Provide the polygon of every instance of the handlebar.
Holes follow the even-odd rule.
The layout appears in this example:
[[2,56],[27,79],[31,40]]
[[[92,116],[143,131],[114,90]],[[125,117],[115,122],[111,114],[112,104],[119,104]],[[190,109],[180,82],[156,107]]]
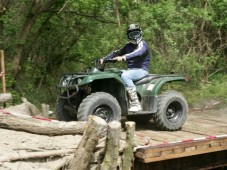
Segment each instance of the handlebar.
[[96,68],[97,68],[101,71],[103,71],[105,67],[106,63],[115,63],[119,60],[115,59],[112,59],[104,60],[102,64],[100,63],[100,59],[96,59]]
[[[106,63],[116,63],[117,61],[117,59],[107,59],[109,60],[105,60],[104,59],[103,64]],[[96,59],[96,63],[100,64],[100,59]]]
[[119,61],[116,59],[107,59],[109,60],[105,60],[104,63],[115,63]]

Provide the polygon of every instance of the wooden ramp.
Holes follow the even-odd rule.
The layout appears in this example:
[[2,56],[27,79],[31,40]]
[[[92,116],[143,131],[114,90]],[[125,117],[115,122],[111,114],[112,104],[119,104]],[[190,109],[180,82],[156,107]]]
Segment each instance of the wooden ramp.
[[[174,132],[161,131],[156,128],[151,122],[145,125],[137,125],[136,134],[139,145],[135,153],[135,155],[137,162],[146,163],[158,162],[175,159],[201,155],[205,155],[209,153],[216,153],[220,151],[225,151],[223,158],[223,162],[227,163],[227,115],[226,110],[221,110],[217,111],[211,110],[207,110],[203,112],[193,112],[189,113],[187,121],[182,130]],[[144,145],[147,141],[147,145]]]

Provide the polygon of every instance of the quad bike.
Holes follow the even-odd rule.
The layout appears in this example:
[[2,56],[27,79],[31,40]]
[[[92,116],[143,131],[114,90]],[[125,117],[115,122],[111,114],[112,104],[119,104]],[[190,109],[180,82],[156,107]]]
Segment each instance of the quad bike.
[[55,114],[58,120],[63,121],[86,121],[89,115],[95,115],[102,118],[108,122],[121,119],[121,116],[126,116],[130,121],[134,121],[138,123],[147,123],[152,119],[156,126],[163,130],[175,131],[181,129],[187,118],[188,110],[188,104],[184,97],[178,92],[173,90],[164,92],[160,95],[159,92],[164,84],[176,81],[184,81],[187,79],[182,75],[171,74],[167,75],[151,74],[139,80],[134,82],[136,86],[138,96],[141,103],[142,110],[138,112],[129,112],[129,100],[125,86],[120,76],[122,72],[122,70],[115,68],[105,68],[106,63],[111,62],[116,62],[116,60],[107,60],[104,64],[100,65],[98,61],[96,61],[95,67],[90,67],[86,69],[86,71],[73,74],[65,74],[60,80],[57,86],[59,92],[59,96],[57,101]]

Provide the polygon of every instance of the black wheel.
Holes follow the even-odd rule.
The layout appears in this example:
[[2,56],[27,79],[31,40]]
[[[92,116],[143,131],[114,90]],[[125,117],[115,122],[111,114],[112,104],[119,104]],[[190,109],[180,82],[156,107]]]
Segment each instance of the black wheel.
[[188,110],[188,106],[187,102],[183,96],[178,92],[174,91],[169,91],[162,94],[158,97],[158,110],[156,114],[155,113],[153,119],[155,123],[160,129],[165,130],[173,131],[181,129],[187,118]]
[[95,92],[97,93],[93,93],[86,97],[82,102],[79,107],[77,117],[79,122],[80,121],[86,121],[89,115],[95,115],[100,117],[104,119],[105,121],[110,122],[114,120],[120,120],[121,116],[121,109],[117,100],[111,95],[107,93],[101,92]]
[[139,124],[143,124],[147,123],[151,120],[152,116],[153,115],[148,114],[150,115],[133,115],[127,116],[127,118],[129,121],[133,121]]
[[77,119],[76,116],[76,114],[73,115],[73,112],[75,112],[70,106],[67,99],[59,98],[58,99],[56,105],[55,115],[57,119],[57,120],[62,121],[72,121]]

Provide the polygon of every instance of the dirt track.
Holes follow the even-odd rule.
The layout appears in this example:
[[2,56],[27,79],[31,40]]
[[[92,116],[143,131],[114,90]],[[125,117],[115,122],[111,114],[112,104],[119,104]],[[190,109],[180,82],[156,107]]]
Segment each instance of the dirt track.
[[[9,130],[5,129],[1,129],[0,132],[1,139],[0,142],[0,149],[1,151],[0,156],[0,160],[7,157],[11,157],[35,152],[39,152],[52,151],[70,149],[75,149],[79,142],[81,138],[81,136],[66,135],[62,136],[56,136],[52,137],[48,136],[32,134],[24,132]],[[35,160],[23,161],[8,162],[0,163],[0,169],[17,170],[33,170],[31,169],[38,170],[42,170],[46,169],[47,170],[54,169],[54,167],[60,162],[56,160],[51,158],[47,158],[49,159],[40,160],[42,159]]]
[[[0,134],[1,138],[0,143],[0,160],[7,157],[11,157],[26,154],[41,152],[61,150],[70,149],[75,149],[79,142],[81,138],[81,136],[68,135],[51,137],[51,136],[38,135],[24,132],[4,129],[0,129]],[[28,161],[0,162],[0,169],[3,170],[46,170],[55,169],[63,160],[61,156],[60,157],[40,159],[29,159]],[[210,114],[214,116],[217,115],[227,115],[227,107],[223,108],[223,105],[221,109],[209,110],[204,110],[194,111],[189,113],[189,117],[188,121],[193,121],[190,115],[201,115],[205,116]],[[147,129],[142,129],[147,132],[148,130],[152,131],[152,127]],[[139,144],[142,144],[144,142],[142,137]],[[173,134],[175,132],[167,132]],[[154,132],[158,134],[158,131]],[[65,156],[64,159],[68,159]],[[146,126],[142,127],[145,128]],[[181,133],[180,132],[175,133]]]

